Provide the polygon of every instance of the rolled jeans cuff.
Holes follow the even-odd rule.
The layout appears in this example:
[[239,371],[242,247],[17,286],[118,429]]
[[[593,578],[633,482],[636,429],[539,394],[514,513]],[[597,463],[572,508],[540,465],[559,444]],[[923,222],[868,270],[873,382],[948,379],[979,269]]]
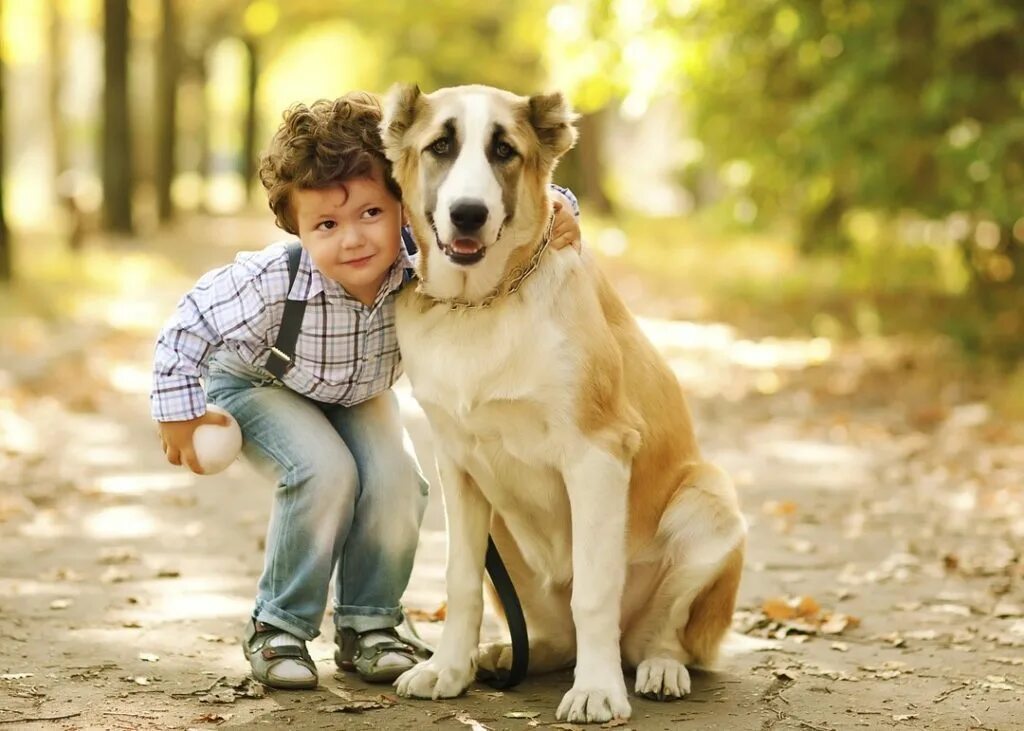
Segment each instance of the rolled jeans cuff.
[[258,601],[255,614],[256,619],[288,632],[293,635],[305,641],[309,641],[320,635],[319,628],[313,627],[299,618],[268,603]]
[[396,627],[402,622],[403,616],[401,605],[391,608],[363,607],[347,605],[335,606],[334,615],[334,622],[337,629],[351,629],[359,633]]

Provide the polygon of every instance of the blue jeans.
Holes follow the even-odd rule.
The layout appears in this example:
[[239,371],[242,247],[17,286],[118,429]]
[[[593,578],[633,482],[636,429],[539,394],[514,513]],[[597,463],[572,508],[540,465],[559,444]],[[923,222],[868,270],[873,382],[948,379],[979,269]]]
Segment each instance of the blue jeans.
[[259,582],[254,617],[306,640],[317,637],[325,609],[330,579],[335,578],[335,626],[360,632],[397,626],[402,618],[400,600],[410,576],[429,488],[404,437],[396,397],[391,390],[352,407],[315,402],[279,384],[264,370],[250,367],[234,356],[219,352],[212,361],[206,387],[209,401],[226,409],[239,423],[244,439],[243,454],[262,472],[272,475],[277,484],[266,540],[265,568]]

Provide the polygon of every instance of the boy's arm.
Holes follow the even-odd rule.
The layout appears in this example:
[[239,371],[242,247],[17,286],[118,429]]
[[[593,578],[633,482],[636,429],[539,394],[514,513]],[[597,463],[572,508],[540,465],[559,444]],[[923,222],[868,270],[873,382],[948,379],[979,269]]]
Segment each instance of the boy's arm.
[[252,342],[253,347],[259,347],[267,328],[268,308],[254,276],[244,265],[236,263],[211,272],[201,278],[195,287],[182,298],[157,340],[154,359],[151,410],[153,418],[160,422],[188,421],[203,415],[206,410],[206,400],[200,382],[203,366],[214,350],[226,340]]

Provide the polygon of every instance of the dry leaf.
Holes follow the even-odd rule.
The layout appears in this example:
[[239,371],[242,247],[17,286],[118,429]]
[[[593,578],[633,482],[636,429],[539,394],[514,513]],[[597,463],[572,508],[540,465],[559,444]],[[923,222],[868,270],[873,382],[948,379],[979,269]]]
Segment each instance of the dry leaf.
[[847,652],[849,648],[846,643],[838,642],[834,642],[830,644],[831,649],[841,652]]
[[604,724],[602,724],[601,728],[607,729],[625,726],[628,724],[628,720],[620,718],[613,718],[612,720]]
[[223,714],[210,712],[194,719],[194,722],[198,722],[218,724],[224,723],[232,718],[234,714]]
[[461,711],[454,716],[455,720],[462,724],[470,727],[474,731],[493,731],[492,729],[469,716],[467,712]]
[[541,715],[539,712],[514,711],[503,714],[503,717],[515,719],[533,719]]
[[409,619],[431,622],[438,622],[445,621],[447,612],[447,605],[445,601],[435,611],[431,612],[420,609],[407,609],[405,613]]
[[141,652],[138,656],[138,659],[145,662],[158,662],[160,658],[157,654]]
[[68,599],[56,599],[51,602],[49,606],[50,610],[62,610],[67,608],[72,605],[72,601]]
[[28,678],[33,677],[33,673],[21,672],[23,673],[9,673],[0,675],[0,680],[8,681],[13,680],[19,680]]
[[891,716],[892,720],[896,723],[918,718],[920,714],[897,714]]

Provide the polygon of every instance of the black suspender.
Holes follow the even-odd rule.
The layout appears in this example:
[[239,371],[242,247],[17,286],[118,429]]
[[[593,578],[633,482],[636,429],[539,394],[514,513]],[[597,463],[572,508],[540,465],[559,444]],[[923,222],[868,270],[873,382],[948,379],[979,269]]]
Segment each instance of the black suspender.
[[[295,351],[295,347],[302,322],[306,305],[305,300],[294,300],[286,298],[281,325],[275,344],[271,348],[265,368],[280,381],[291,362]],[[302,255],[302,248],[300,242],[294,242],[288,246],[289,293],[295,281]]]

